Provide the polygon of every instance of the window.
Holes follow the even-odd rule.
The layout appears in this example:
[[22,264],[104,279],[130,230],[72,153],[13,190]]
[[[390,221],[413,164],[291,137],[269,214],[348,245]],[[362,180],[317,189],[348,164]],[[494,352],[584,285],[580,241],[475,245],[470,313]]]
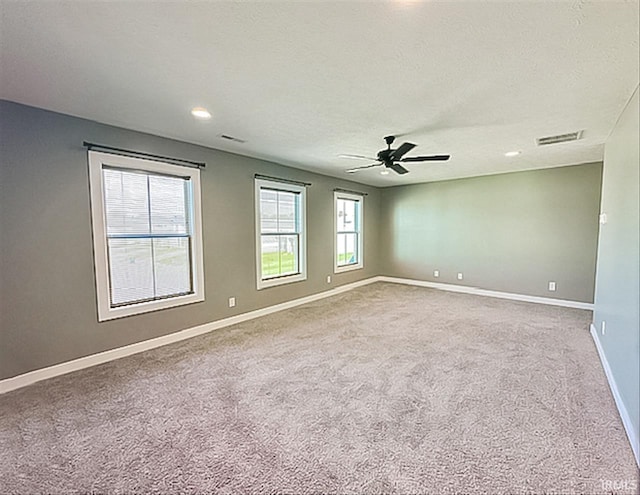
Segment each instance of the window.
[[335,212],[334,216],[335,224],[335,273],[351,270],[363,268],[362,219],[363,214],[362,210],[363,196],[340,192],[334,192],[335,206]]
[[256,241],[257,263],[257,288],[260,289],[306,279],[306,249],[305,218],[306,191],[304,186],[291,185],[262,179],[256,179],[255,187],[256,195]]
[[204,300],[204,281],[202,255],[199,170],[159,162],[90,151],[89,156],[94,249],[99,321],[107,320]]

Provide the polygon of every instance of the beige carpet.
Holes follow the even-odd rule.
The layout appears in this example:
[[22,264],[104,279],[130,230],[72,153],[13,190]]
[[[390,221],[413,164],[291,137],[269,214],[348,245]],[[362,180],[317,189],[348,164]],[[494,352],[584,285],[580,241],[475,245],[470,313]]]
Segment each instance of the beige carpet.
[[44,382],[0,396],[0,493],[322,493],[484,493],[491,494],[609,493],[613,482],[626,483],[617,493],[635,493],[639,475],[588,330],[591,312],[444,292],[414,287],[379,283],[186,341]]

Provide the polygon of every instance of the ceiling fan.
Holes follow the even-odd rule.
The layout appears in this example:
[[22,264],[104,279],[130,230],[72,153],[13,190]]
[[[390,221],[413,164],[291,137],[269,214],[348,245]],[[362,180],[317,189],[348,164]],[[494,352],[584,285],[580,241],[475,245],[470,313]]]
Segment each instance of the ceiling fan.
[[387,149],[382,150],[377,153],[377,158],[371,158],[361,155],[340,155],[341,157],[377,160],[380,163],[375,163],[365,166],[352,168],[345,171],[348,173],[354,173],[360,170],[366,169],[382,165],[393,170],[399,174],[405,174],[409,171],[399,163],[402,162],[447,161],[451,155],[438,155],[410,157],[402,158],[406,153],[413,149],[416,145],[412,143],[406,142],[401,145],[396,149],[391,149],[391,144],[395,141],[395,136],[387,136],[384,138],[387,145]]

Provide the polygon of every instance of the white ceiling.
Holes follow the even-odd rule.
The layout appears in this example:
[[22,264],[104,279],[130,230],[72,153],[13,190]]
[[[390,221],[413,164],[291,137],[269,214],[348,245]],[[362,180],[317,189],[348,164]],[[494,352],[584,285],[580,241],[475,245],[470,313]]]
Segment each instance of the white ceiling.
[[[603,144],[639,81],[639,1],[499,2],[234,2],[19,2],[2,1],[0,98],[272,161],[377,186],[394,185],[573,164],[603,159]],[[382,137],[391,134],[420,145],[406,156],[449,153],[453,159],[444,163],[409,163],[407,176],[381,175],[379,167],[348,176],[345,169],[370,163],[337,157],[341,154],[374,154],[385,147]],[[582,141],[537,148],[536,137],[585,129]],[[207,123],[194,120],[188,111],[196,105],[210,109],[214,118]],[[221,133],[247,140],[245,145],[221,140]],[[519,157],[505,158],[504,151],[521,150]]]

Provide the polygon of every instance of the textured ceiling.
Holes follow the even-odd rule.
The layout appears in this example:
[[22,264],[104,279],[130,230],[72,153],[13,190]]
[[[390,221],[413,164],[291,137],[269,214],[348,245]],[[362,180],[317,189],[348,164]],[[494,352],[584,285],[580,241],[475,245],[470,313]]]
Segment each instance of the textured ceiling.
[[[602,159],[604,142],[639,81],[638,1],[575,2],[337,2],[299,3],[193,2],[187,3],[121,2],[2,2],[0,98],[152,133],[379,186],[402,184],[572,164]],[[409,163],[407,176],[380,175],[378,167],[349,176],[344,170],[369,163],[337,157],[341,154],[373,155],[384,147],[383,136],[393,133],[419,145],[411,155],[451,153],[452,159],[445,163]],[[535,138],[585,129],[582,141],[537,148]],[[214,116],[207,124],[194,120],[188,111],[195,106],[206,106]],[[224,141],[221,133],[247,140],[245,144]],[[523,153],[512,159],[503,155],[512,149]]]

